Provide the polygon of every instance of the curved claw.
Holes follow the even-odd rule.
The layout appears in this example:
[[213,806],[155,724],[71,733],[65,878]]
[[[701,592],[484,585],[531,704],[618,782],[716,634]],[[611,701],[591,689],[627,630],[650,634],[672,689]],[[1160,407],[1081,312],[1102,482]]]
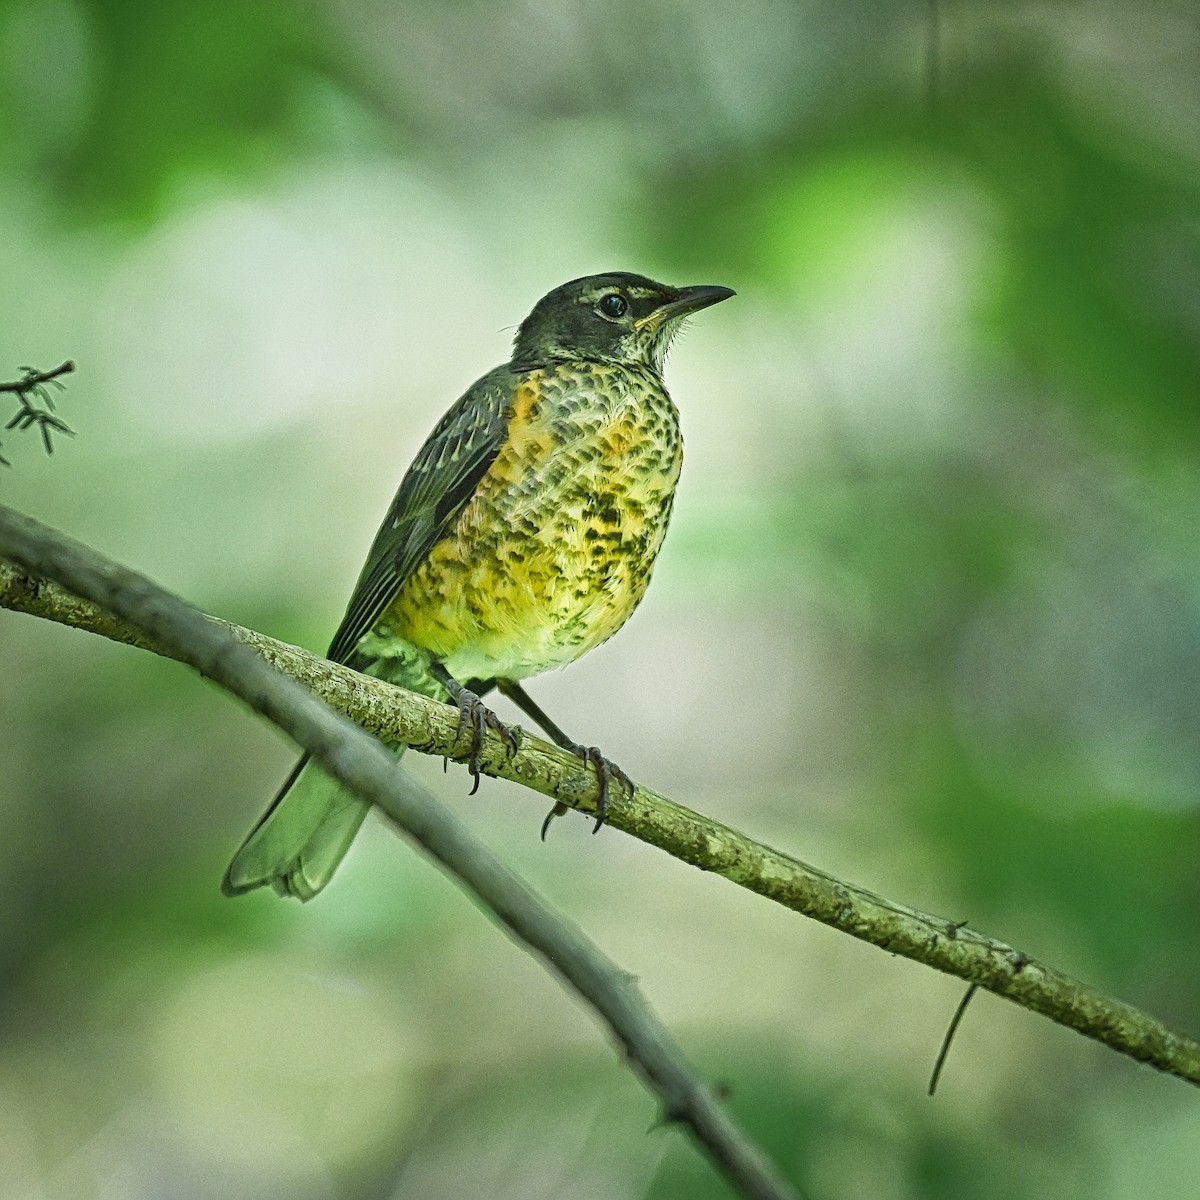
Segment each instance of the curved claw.
[[599,790],[597,802],[596,820],[592,833],[597,833],[607,818],[609,805],[610,781],[614,780],[624,788],[629,799],[633,797],[635,786],[625,771],[616,764],[605,758],[597,747],[577,745],[570,748],[585,762],[593,765],[596,771]]
[[540,831],[540,841],[545,842],[548,829],[553,820],[565,814],[570,811],[569,806],[557,802],[544,819]]
[[[628,798],[632,800],[636,786],[626,772],[616,764],[605,758],[597,747],[574,744],[566,748],[596,769],[599,793],[597,800],[596,819],[592,834],[597,833],[606,821],[609,808],[610,783],[615,780],[625,791]],[[547,831],[552,820],[568,811],[568,807],[558,802],[546,817],[541,828],[541,840],[545,841]]]
[[464,733],[468,731],[470,738],[467,766],[474,782],[469,794],[473,795],[478,791],[482,769],[482,752],[486,731],[490,729],[498,733],[504,742],[510,757],[518,751],[520,744],[519,733],[509,729],[490,709],[485,706],[479,696],[463,688],[456,701],[459,714],[455,738],[456,746]]

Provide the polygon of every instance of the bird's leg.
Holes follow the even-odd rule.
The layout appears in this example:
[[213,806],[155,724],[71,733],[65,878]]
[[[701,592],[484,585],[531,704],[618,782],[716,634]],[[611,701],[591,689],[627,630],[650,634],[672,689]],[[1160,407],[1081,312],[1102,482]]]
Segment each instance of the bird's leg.
[[519,738],[490,709],[485,706],[478,695],[464,686],[452,677],[441,662],[434,660],[429,665],[429,673],[450,694],[451,702],[457,705],[459,713],[456,743],[468,730],[470,735],[470,750],[467,764],[474,781],[470,794],[474,795],[478,789],[480,780],[482,747],[487,728],[497,731],[504,741],[511,755],[519,749]]
[[[496,679],[495,684],[497,689],[540,726],[556,745],[573,753],[595,768],[599,790],[596,819],[593,833],[598,832],[607,817],[609,804],[610,781],[615,780],[624,788],[629,798],[633,797],[635,785],[625,771],[602,755],[598,748],[577,743],[555,724],[516,680]],[[540,832],[543,841],[551,821],[569,811],[569,807],[558,802],[547,816]]]

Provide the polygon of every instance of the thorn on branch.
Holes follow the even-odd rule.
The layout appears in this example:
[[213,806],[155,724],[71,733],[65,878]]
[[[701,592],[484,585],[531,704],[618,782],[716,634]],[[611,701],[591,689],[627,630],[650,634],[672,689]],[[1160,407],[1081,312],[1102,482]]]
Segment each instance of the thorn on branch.
[[[687,1124],[691,1121],[692,1106],[686,1093],[679,1091],[664,1096],[665,1102],[658,1115],[649,1127],[648,1132],[680,1124]],[[710,1086],[711,1095],[722,1104],[728,1103],[733,1096],[733,1086],[726,1081],[717,1081]]]
[[656,1118],[649,1127],[647,1132],[653,1132],[687,1122],[688,1106],[681,1100],[677,1098],[667,1101],[660,1110]]

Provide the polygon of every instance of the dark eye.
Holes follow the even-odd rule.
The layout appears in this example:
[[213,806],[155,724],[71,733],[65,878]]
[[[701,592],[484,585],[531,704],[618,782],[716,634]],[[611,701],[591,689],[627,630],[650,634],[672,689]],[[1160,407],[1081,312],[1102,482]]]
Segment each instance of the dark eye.
[[598,306],[600,311],[604,316],[614,319],[618,319],[626,313],[628,305],[624,297],[618,293],[608,293],[601,298]]

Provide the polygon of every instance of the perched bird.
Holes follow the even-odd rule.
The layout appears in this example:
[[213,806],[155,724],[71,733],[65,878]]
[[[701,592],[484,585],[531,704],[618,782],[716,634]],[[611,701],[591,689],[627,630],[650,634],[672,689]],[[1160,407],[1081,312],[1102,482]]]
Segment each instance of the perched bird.
[[[574,743],[530,699],[518,681],[571,663],[618,632],[641,599],[666,530],[683,456],[678,414],[661,381],[666,349],[686,317],[735,293],[717,286],[670,287],[636,274],[615,272],[571,280],[543,297],[519,327],[511,360],[480,378],[443,416],[411,465],[383,522],[327,655],[332,660],[460,707],[460,726],[472,730],[471,770],[477,786],[484,728],[496,728],[514,745],[512,735],[478,698],[495,686],[534,719],[555,742],[595,764],[601,793],[597,828],[606,808],[610,778],[633,790],[627,776],[596,749]],[[301,760],[227,869],[222,891],[232,896],[264,885],[306,901],[326,886],[362,823],[369,807],[307,758]]]

